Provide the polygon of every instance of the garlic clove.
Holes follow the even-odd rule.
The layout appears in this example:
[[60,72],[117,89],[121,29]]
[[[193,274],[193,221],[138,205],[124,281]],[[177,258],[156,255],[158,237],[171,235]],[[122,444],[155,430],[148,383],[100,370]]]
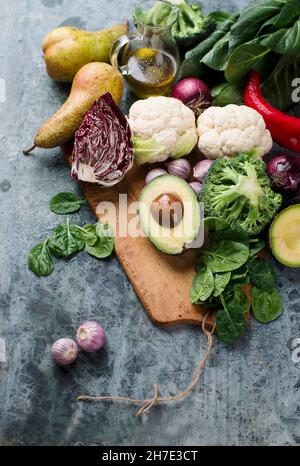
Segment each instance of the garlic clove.
[[193,171],[193,175],[194,179],[200,182],[202,182],[207,175],[213,162],[213,160],[205,159],[200,161],[194,166]]
[[186,180],[190,177],[191,171],[191,165],[189,161],[185,159],[177,159],[167,164],[168,173],[171,175],[177,176]]
[[54,343],[51,348],[51,353],[53,358],[56,363],[62,366],[68,365],[74,362],[77,356],[78,352],[78,347],[75,341],[70,338],[61,338]]
[[148,172],[145,179],[145,184],[147,184],[151,181],[157,177],[168,174],[167,173],[167,171],[163,169],[159,168],[155,168]]
[[102,326],[98,322],[94,321],[87,321],[80,326],[76,332],[76,336],[77,342],[80,348],[88,352],[94,352],[100,349],[104,345],[105,337],[105,332]]
[[201,183],[197,181],[194,181],[188,184],[190,185],[197,195],[201,192],[202,186],[202,184]]

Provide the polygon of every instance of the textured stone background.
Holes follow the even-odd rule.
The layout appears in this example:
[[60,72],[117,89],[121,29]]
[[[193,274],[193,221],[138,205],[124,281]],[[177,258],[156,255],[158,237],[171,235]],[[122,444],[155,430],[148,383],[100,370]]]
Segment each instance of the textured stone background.
[[[135,418],[133,406],[107,403],[85,404],[75,401],[76,394],[123,393],[136,397],[150,395],[153,382],[158,382],[161,393],[168,394],[184,388],[205,348],[205,339],[198,328],[188,326],[168,329],[156,328],[149,320],[115,257],[103,263],[82,253],[68,262],[58,261],[54,272],[49,278],[39,279],[27,270],[27,251],[46,236],[61,219],[50,212],[47,204],[54,193],[64,190],[77,190],[59,150],[38,150],[29,158],[22,157],[21,149],[31,143],[36,128],[64,101],[68,88],[50,81],[45,71],[40,47],[43,36],[54,27],[65,24],[95,29],[112,24],[131,12],[134,0],[10,0],[0,0],[0,82],[6,81],[6,102],[0,102],[0,334],[1,344],[6,343],[6,362],[0,362],[0,444],[5,445],[230,445],[300,445],[300,364],[292,361],[292,341],[300,335],[300,271],[278,267],[279,284],[285,301],[285,313],[279,320],[265,327],[252,321],[247,335],[235,346],[229,347],[215,340],[214,349],[197,390],[184,401],[173,405],[157,407],[145,419]],[[57,338],[73,334],[80,321],[91,318],[100,319],[107,331],[107,342],[104,350],[93,356],[81,354],[76,365],[62,371],[52,363],[49,353],[51,343]],[[78,223],[94,220],[87,206],[71,218]],[[248,4],[246,0],[227,0],[226,7],[232,9]],[[225,7],[223,1],[207,1],[206,8]]]

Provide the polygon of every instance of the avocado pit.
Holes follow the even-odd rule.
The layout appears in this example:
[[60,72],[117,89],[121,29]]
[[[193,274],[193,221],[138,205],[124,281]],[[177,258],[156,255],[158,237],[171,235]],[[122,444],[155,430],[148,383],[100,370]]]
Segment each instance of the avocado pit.
[[183,204],[181,200],[176,194],[172,193],[164,193],[160,195],[152,202],[150,210],[152,216],[157,223],[161,226],[167,228],[174,228],[182,221],[184,208]]

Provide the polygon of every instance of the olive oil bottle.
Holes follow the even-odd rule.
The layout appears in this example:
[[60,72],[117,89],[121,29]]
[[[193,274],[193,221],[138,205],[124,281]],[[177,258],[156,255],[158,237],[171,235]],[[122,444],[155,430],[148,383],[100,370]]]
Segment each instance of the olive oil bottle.
[[166,52],[150,48],[140,48],[130,53],[127,63],[127,71],[128,69],[127,80],[128,84],[136,96],[140,98],[144,98],[161,95],[167,95],[171,93],[172,86],[175,80],[177,73],[177,64],[175,59]]

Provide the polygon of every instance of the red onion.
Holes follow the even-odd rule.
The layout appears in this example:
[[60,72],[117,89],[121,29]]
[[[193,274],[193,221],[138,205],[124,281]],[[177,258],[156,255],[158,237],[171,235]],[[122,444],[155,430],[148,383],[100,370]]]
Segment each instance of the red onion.
[[189,77],[183,79],[177,83],[173,89],[172,96],[180,100],[187,106],[192,109],[196,116],[197,117],[206,109],[211,106],[212,100],[211,92],[208,86],[204,82],[197,78]]
[[56,363],[62,366],[68,365],[74,362],[77,356],[78,352],[78,347],[75,341],[70,338],[61,338],[55,342],[52,346],[51,351],[52,356]]
[[177,176],[186,180],[188,179],[191,173],[191,165],[189,161],[185,159],[177,159],[167,164],[168,173],[171,175]]
[[213,162],[212,160],[211,160],[206,159],[202,160],[195,165],[193,169],[193,176],[195,179],[196,180],[200,182],[203,182],[204,178],[208,175],[209,170]]
[[267,162],[267,173],[271,181],[273,187],[284,195],[297,195],[300,191],[300,157],[295,156],[287,154],[288,155],[279,155],[274,157]]
[[94,321],[87,321],[79,327],[76,334],[76,337],[79,347],[88,352],[95,352],[103,346],[105,339],[105,333],[103,328],[98,322]]
[[155,178],[160,176],[168,174],[167,173],[167,171],[163,169],[159,168],[155,168],[157,169],[151,169],[153,170],[149,171],[145,178],[145,184],[147,184]]
[[197,181],[194,181],[190,183],[189,184],[195,192],[197,195],[201,192],[202,186],[202,184]]

